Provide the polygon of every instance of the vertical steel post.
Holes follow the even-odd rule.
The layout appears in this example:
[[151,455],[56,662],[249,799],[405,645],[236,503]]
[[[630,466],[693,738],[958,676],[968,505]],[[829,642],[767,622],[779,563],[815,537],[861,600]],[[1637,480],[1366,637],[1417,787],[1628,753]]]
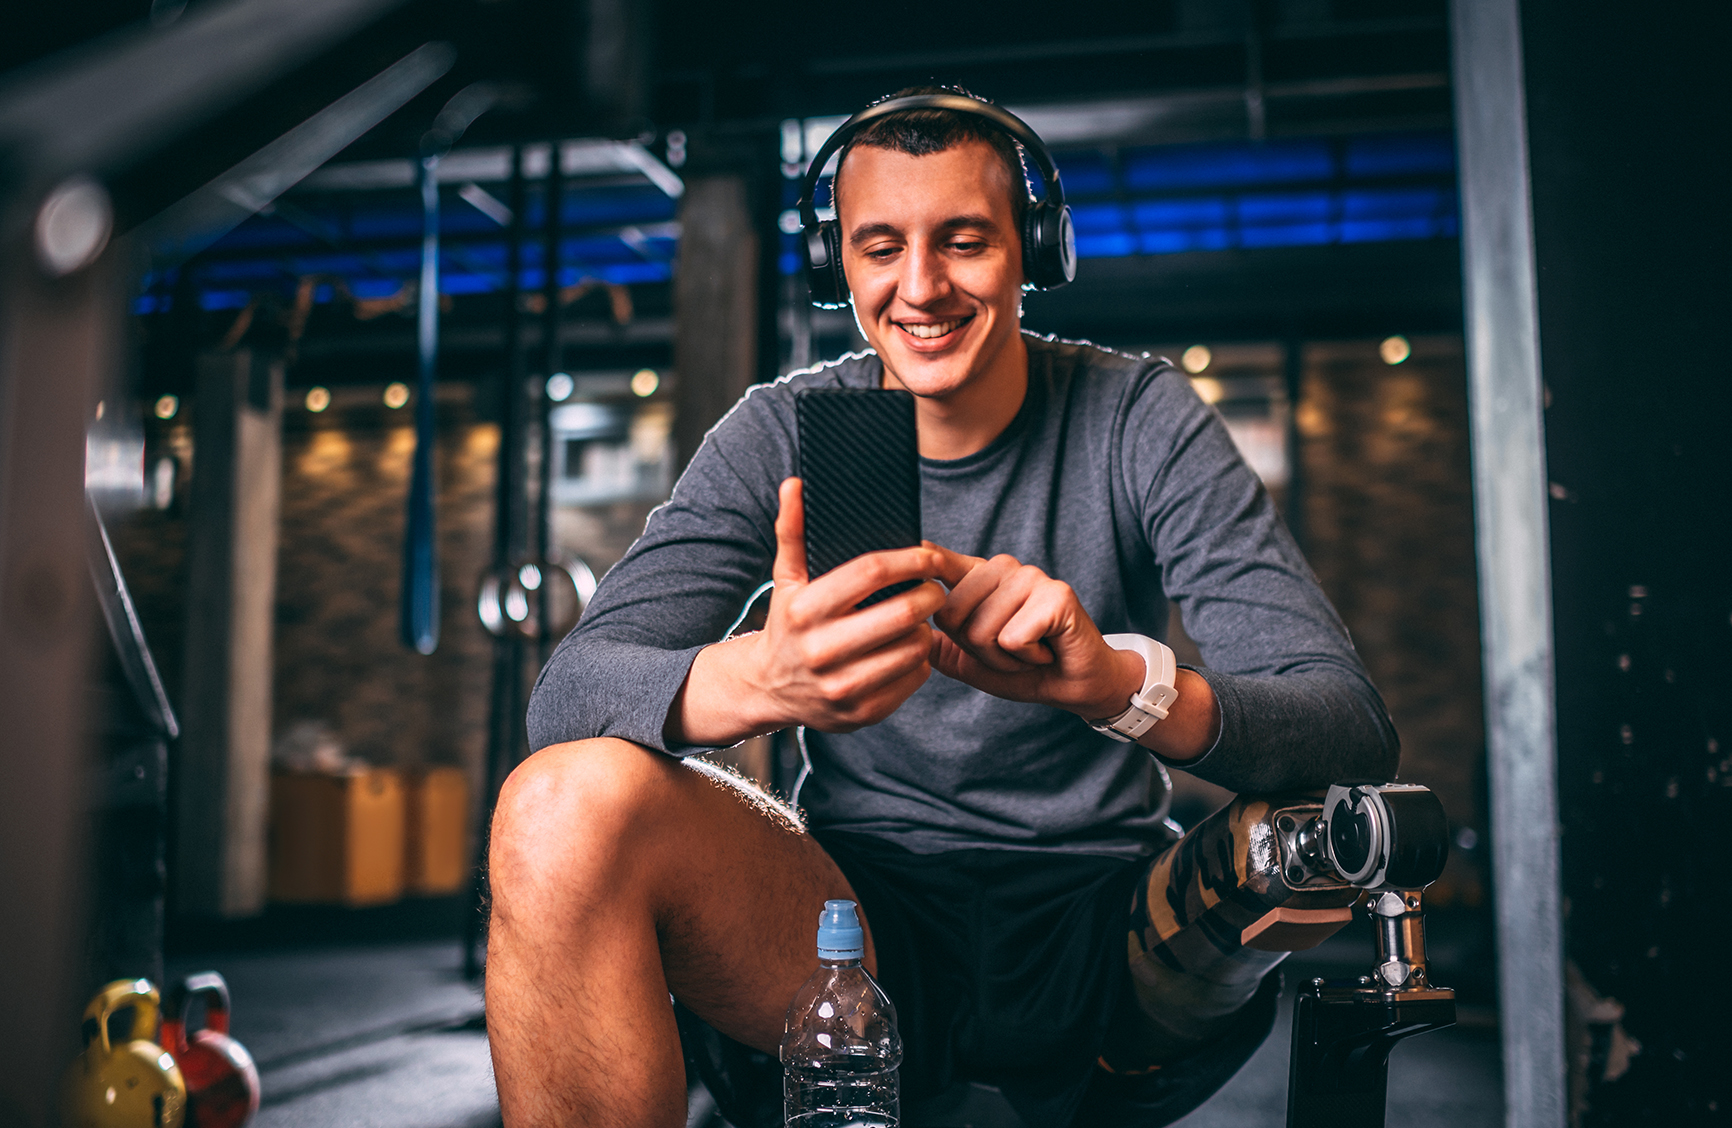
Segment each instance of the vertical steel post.
[[[543,262],[544,267],[543,290],[545,304],[543,314],[544,377],[550,377],[563,369],[563,349],[560,337],[561,320],[559,276],[561,221],[563,195],[561,143],[555,139],[550,145],[546,192]],[[540,432],[537,500],[533,544],[537,559],[544,562],[550,558],[552,542],[551,534],[554,443],[551,424],[552,405],[543,388],[538,396]],[[538,664],[547,661],[554,640],[548,637],[549,605],[547,585],[543,583],[537,591],[537,623],[541,625],[537,650]]]
[[1463,260],[1492,825],[1496,887],[1506,1118],[1509,1128],[1560,1128],[1565,1123],[1562,923],[1561,919],[1551,582],[1543,412],[1521,26],[1518,0],[1457,0],[1451,5],[1454,85],[1463,227]]
[[[528,400],[522,343],[521,291],[522,251],[527,205],[522,146],[514,147],[509,201],[512,217],[507,236],[507,280],[505,288],[505,355],[499,407],[500,433],[496,475],[496,505],[493,568],[500,571],[519,563],[526,554]],[[494,638],[489,725],[480,825],[471,877],[470,899],[462,928],[464,974],[475,980],[483,969],[477,945],[484,935],[483,915],[487,910],[487,850],[491,817],[501,786],[521,750],[524,721],[523,682],[523,640],[513,632]]]

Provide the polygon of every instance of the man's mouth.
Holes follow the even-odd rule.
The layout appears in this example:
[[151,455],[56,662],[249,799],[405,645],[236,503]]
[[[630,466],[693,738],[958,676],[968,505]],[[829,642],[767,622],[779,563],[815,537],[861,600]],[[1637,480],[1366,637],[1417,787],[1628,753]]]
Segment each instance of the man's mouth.
[[973,315],[966,317],[933,323],[919,323],[897,322],[897,327],[912,336],[924,340],[932,340],[946,336],[973,319]]

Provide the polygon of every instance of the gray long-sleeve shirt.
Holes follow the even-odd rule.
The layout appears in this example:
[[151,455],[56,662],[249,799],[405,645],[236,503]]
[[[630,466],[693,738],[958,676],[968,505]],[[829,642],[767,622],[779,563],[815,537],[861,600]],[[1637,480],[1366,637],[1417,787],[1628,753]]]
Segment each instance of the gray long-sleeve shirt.
[[[956,551],[986,557],[1005,552],[1070,584],[1101,631],[1165,637],[1170,599],[1178,602],[1222,711],[1222,735],[1208,754],[1185,768],[1238,792],[1322,786],[1341,778],[1393,775],[1397,736],[1344,628],[1219,418],[1167,362],[1027,335],[1029,392],[1011,425],[985,449],[957,461],[920,460],[923,535]],[[667,502],[650,516],[642,537],[604,579],[583,617],[542,671],[529,707],[532,747],[607,734],[679,756],[706,750],[666,744],[663,722],[698,650],[720,638],[771,570],[778,483],[797,472],[794,392],[807,387],[878,387],[883,368],[868,352],[753,388],[708,435]],[[889,719],[847,735],[806,732],[811,771],[799,798],[812,826],[874,834],[920,854],[971,847],[1031,848],[1135,857],[1165,843],[1166,777],[1147,750],[1101,737],[1071,712],[998,699],[936,673]]]

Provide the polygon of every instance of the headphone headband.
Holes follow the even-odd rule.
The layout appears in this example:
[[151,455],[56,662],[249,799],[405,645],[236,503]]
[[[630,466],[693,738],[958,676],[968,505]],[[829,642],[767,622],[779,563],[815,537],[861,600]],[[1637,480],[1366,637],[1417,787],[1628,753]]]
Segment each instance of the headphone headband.
[[815,204],[816,188],[829,158],[872,122],[895,113],[923,109],[947,110],[983,118],[1018,143],[1033,160],[1042,178],[1045,189],[1045,203],[1057,207],[1064,207],[1064,195],[1059,173],[1045,145],[1036,133],[1019,118],[998,106],[967,96],[951,94],[905,96],[878,103],[852,116],[829,136],[815,155],[806,173],[798,206],[803,224],[810,226],[818,222]]

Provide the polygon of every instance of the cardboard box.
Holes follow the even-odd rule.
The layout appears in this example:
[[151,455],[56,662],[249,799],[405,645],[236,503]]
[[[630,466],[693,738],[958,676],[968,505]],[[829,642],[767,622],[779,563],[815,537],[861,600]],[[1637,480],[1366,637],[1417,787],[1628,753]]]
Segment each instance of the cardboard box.
[[407,805],[403,780],[395,769],[377,768],[338,774],[279,772],[272,774],[269,896],[276,901],[362,905],[388,903],[401,898],[405,884]]
[[411,775],[408,794],[407,885],[411,892],[430,895],[449,894],[467,887],[471,863],[466,835],[469,803],[467,776],[461,768],[436,766]]

